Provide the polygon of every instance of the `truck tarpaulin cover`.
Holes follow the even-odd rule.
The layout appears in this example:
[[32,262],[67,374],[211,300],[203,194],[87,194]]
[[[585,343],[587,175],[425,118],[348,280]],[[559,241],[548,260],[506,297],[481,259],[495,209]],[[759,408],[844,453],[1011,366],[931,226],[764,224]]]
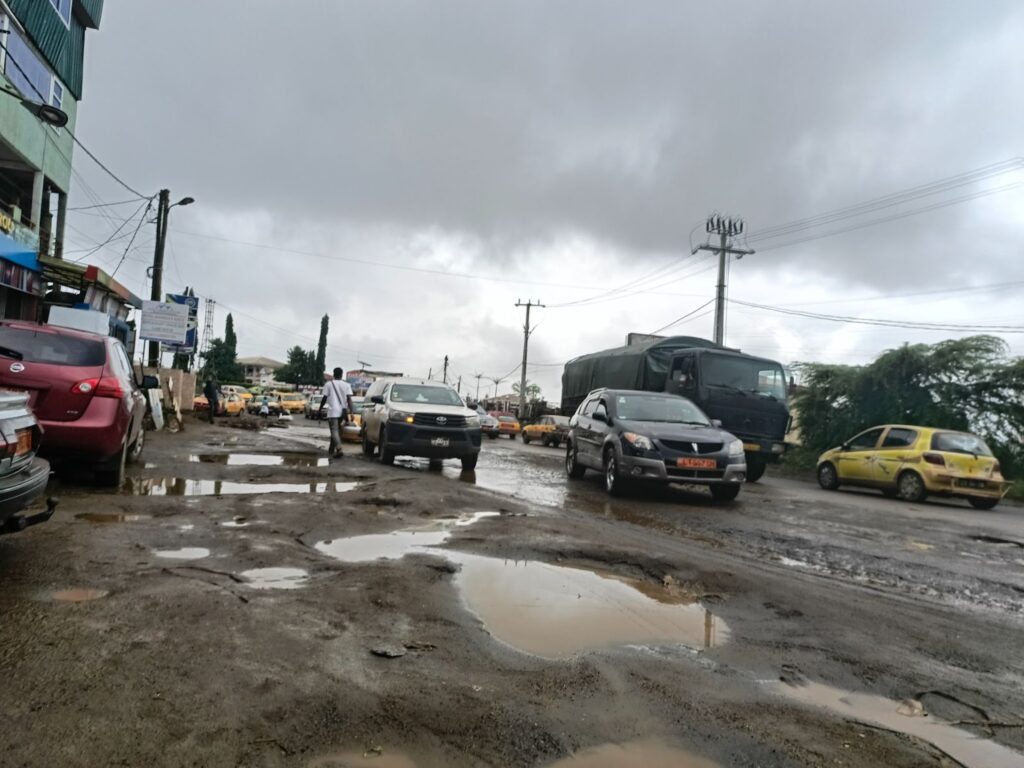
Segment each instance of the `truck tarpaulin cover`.
[[562,380],[562,397],[563,413],[570,415],[589,392],[600,387],[655,391],[663,391],[672,357],[680,350],[698,348],[722,348],[708,340],[685,336],[674,336],[660,340],[606,350],[574,358],[565,365]]

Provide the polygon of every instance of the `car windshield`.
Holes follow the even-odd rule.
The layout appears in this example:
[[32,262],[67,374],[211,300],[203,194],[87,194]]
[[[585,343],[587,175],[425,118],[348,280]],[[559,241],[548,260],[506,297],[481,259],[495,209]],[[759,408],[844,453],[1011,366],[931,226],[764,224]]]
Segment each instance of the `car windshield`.
[[103,341],[61,335],[53,333],[8,327],[0,327],[0,347],[20,353],[23,361],[27,362],[87,367],[102,366],[106,360],[105,346]]
[[463,404],[461,398],[454,390],[444,387],[421,385],[403,385],[397,384],[392,387],[390,398],[392,402],[401,403],[415,403],[458,406]]
[[966,433],[946,432],[938,432],[933,435],[930,448],[935,451],[968,454],[976,456],[993,456],[992,452],[984,441],[978,436]]
[[786,398],[785,376],[781,366],[773,362],[722,354],[705,354],[701,365],[702,381],[707,386],[777,398],[780,402]]
[[285,395],[282,399],[289,401],[296,401],[301,400],[304,398],[300,395],[292,394],[294,395]]
[[706,425],[710,424],[706,416],[691,402],[683,398],[652,395],[618,395],[615,399],[616,412],[619,418],[625,420],[651,422],[686,423]]

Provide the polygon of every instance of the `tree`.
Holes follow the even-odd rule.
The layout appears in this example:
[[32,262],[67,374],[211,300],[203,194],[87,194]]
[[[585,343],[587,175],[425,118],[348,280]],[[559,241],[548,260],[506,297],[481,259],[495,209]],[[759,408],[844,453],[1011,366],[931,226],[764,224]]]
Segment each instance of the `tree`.
[[235,333],[232,314],[227,315],[224,339],[216,338],[211,341],[209,351],[203,355],[204,359],[203,374],[212,375],[222,382],[241,382],[244,378],[244,372],[237,362],[237,337]]
[[237,337],[234,330],[233,316],[229,313],[227,316],[226,321],[224,341],[226,347],[232,354],[237,354]]
[[314,352],[304,350],[299,346],[294,346],[288,352],[288,360],[285,366],[277,371],[276,378],[281,381],[297,385],[309,384],[318,385],[323,383],[322,373],[316,373],[316,356]]
[[327,342],[329,322],[329,317],[326,313],[321,320],[320,332],[315,361],[315,373],[318,379],[322,380],[323,375],[326,370],[326,362]]
[[[527,381],[525,391],[526,396],[528,400],[539,400],[541,397],[541,388],[537,385],[531,382]],[[521,388],[520,383],[513,383],[512,388],[513,392],[518,395]]]
[[797,412],[804,451],[812,457],[861,431],[876,424],[905,423],[976,432],[984,437],[999,458],[1006,476],[1019,475],[1024,465],[1024,359],[1009,357],[1006,342],[992,336],[975,336],[929,344],[905,345],[884,353],[867,366],[798,364],[804,385],[792,399]]

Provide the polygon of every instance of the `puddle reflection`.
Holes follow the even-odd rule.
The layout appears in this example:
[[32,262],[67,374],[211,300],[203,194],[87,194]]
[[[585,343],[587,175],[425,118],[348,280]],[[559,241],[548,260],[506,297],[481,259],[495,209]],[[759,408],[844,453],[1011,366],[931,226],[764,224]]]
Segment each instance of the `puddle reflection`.
[[189,456],[189,462],[215,464],[227,466],[280,466],[292,468],[312,468],[329,466],[328,458],[311,453],[258,454],[254,453],[209,453],[205,454],[193,454]]
[[451,519],[440,520],[433,526],[415,530],[405,530],[379,534],[374,534],[317,542],[315,548],[319,551],[341,561],[353,563],[370,562],[381,559],[398,559],[412,552],[439,545],[447,541],[456,527],[470,525],[482,519],[500,515],[496,512],[480,512]]
[[174,550],[154,550],[153,554],[158,557],[167,559],[186,560],[201,559],[210,556],[210,550],[205,548],[195,547],[187,547]]
[[215,480],[202,480],[186,478],[129,478],[122,487],[121,492],[126,495],[143,496],[214,496],[247,494],[290,493],[298,494],[311,493],[346,492],[356,489],[358,482],[265,483],[252,483]]
[[131,514],[107,513],[80,513],[75,515],[75,518],[94,523],[99,523],[104,524],[108,523],[135,522],[140,520],[149,519],[149,515]]
[[548,768],[721,768],[720,764],[656,740],[651,739],[618,744],[607,744],[584,750],[548,766]]
[[58,602],[70,602],[72,603],[85,602],[102,598],[108,595],[108,591],[104,590],[85,588],[73,588],[71,589],[60,590],[49,593],[48,598]]
[[248,587],[259,590],[278,589],[297,589],[305,586],[308,580],[308,574],[304,569],[283,567],[269,567],[243,571],[239,575],[245,582]]

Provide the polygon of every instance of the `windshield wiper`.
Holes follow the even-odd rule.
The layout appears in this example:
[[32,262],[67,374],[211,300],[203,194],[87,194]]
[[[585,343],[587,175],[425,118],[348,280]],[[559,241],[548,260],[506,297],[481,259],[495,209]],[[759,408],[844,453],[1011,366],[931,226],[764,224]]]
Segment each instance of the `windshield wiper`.
[[14,359],[19,361],[25,359],[22,353],[16,350],[2,346],[0,346],[0,355]]

